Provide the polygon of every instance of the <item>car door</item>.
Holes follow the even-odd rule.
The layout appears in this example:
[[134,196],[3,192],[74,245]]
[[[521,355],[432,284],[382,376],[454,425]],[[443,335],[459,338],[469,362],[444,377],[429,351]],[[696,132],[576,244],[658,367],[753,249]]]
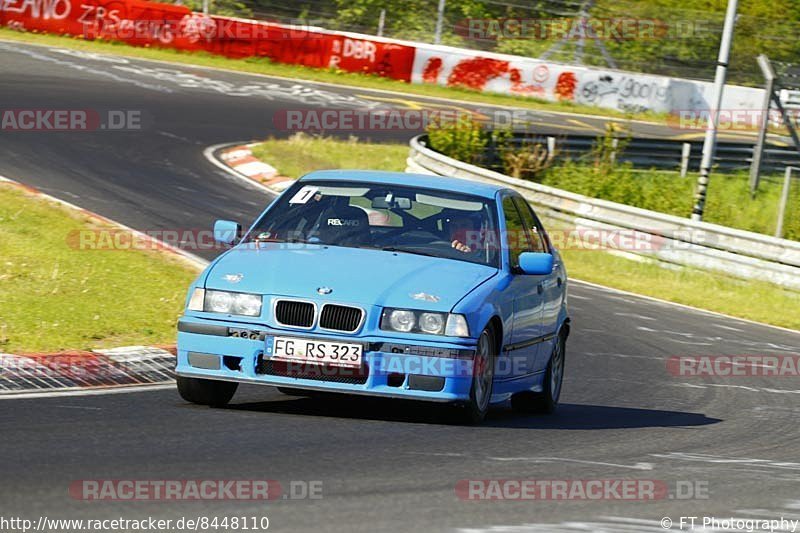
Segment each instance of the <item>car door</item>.
[[510,193],[503,197],[502,204],[505,222],[505,246],[508,251],[509,266],[512,276],[509,288],[513,297],[513,316],[510,342],[505,348],[512,364],[513,374],[517,377],[535,372],[538,366],[539,342],[543,334],[542,329],[543,297],[540,276],[531,276],[523,274],[519,268],[519,255],[523,252],[532,251],[532,245],[514,195]]
[[[563,285],[565,277],[563,267],[557,259],[555,260],[551,274],[544,276],[529,276],[537,279],[542,288],[542,321],[541,334],[543,338],[538,350],[536,365],[536,370],[544,370],[547,364],[553,348],[563,294]],[[531,207],[522,197],[516,197],[515,202],[521,214],[523,224],[528,233],[532,247],[532,251],[539,252],[552,253],[549,240],[541,223]]]

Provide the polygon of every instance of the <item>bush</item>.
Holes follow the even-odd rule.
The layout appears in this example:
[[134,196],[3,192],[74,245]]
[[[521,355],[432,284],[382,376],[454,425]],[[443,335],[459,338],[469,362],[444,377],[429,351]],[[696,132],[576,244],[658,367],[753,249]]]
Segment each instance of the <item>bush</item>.
[[486,149],[492,137],[481,122],[476,121],[471,115],[459,115],[456,120],[447,120],[439,118],[430,122],[427,128],[428,139],[431,148],[447,156],[468,163],[477,164],[485,160]]

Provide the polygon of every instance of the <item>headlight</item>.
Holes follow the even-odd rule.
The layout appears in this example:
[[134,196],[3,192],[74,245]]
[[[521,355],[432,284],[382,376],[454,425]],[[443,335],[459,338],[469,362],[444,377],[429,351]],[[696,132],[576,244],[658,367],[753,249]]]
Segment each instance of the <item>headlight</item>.
[[206,311],[221,313],[232,313],[234,298],[232,294],[224,291],[207,291],[206,300]]
[[259,316],[261,312],[262,301],[262,297],[257,295],[241,293],[235,297],[234,306],[236,314],[251,316]]
[[206,290],[205,294],[203,310],[209,312],[250,316],[258,316],[261,314],[262,302],[262,296],[253,294],[229,292],[228,291]]
[[408,333],[408,332],[463,337],[469,337],[469,329],[464,315],[412,310],[385,308],[382,314],[380,328],[384,330]]
[[437,313],[431,313],[428,312],[420,314],[419,327],[423,332],[431,334],[438,334],[442,332],[444,324],[444,315]]
[[416,317],[412,311],[404,310],[393,310],[389,312],[388,319],[389,325],[391,329],[402,332],[409,332],[414,328],[416,321]]

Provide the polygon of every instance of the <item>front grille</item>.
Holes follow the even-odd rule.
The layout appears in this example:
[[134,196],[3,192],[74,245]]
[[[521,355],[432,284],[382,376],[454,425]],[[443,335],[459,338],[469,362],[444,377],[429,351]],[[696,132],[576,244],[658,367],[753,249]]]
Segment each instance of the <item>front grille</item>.
[[363,311],[359,308],[344,306],[333,304],[325,304],[322,310],[320,318],[320,327],[322,328],[346,332],[353,332],[357,330],[361,323]]
[[275,316],[276,320],[279,324],[298,327],[309,328],[313,325],[315,312],[315,308],[313,304],[308,302],[285,300],[280,300],[276,303],[275,312]]
[[366,383],[369,373],[369,369],[365,364],[363,368],[338,367],[327,365],[308,364],[299,362],[275,361],[269,359],[263,359],[258,369],[258,373],[263,374],[319,381],[361,385]]

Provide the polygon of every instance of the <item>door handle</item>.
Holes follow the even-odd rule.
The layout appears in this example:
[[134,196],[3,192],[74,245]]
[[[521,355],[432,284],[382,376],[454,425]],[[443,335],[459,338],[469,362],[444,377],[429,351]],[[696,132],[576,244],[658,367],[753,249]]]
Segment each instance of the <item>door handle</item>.
[[543,284],[539,283],[537,286],[537,293],[541,295],[543,292]]

